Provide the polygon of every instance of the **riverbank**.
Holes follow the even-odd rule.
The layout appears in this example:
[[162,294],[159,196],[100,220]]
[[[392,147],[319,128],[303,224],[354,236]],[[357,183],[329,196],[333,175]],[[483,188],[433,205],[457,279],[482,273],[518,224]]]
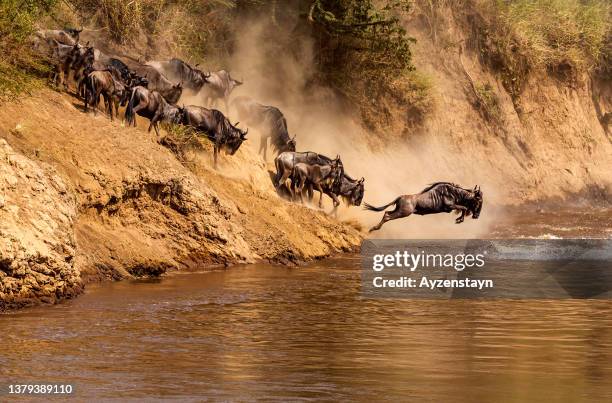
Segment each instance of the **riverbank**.
[[110,122],[102,112],[95,116],[83,113],[79,102],[71,96],[50,90],[42,90],[15,103],[5,104],[0,111],[0,131],[3,153],[0,163],[3,173],[2,233],[0,276],[0,309],[40,303],[51,303],[77,295],[87,282],[159,275],[167,271],[258,262],[292,264],[325,257],[337,252],[354,250],[363,237],[358,229],[334,219],[319,211],[284,201],[275,193],[268,168],[247,143],[232,157],[222,155],[219,171],[212,169],[210,149],[195,155],[188,166],[181,163],[169,149],[159,144],[153,132],[147,134],[145,121],[138,121],[138,128],[125,128],[118,121]]

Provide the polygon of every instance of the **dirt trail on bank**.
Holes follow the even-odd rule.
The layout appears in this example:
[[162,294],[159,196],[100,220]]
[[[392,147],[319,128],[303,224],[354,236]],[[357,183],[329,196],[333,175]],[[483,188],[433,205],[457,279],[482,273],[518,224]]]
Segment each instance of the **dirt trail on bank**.
[[[5,138],[13,151],[32,163],[51,167],[66,185],[66,191],[75,201],[75,218],[68,227],[62,226],[62,232],[73,233],[77,245],[70,265],[84,282],[94,279],[116,279],[147,275],[157,275],[169,270],[252,262],[263,259],[285,263],[314,259],[356,247],[363,236],[355,228],[332,219],[321,212],[284,201],[275,192],[266,165],[247,147],[242,147],[234,157],[222,156],[219,171],[211,169],[209,149],[199,156],[191,170],[182,165],[170,151],[158,143],[154,132],[147,134],[145,121],[139,121],[139,128],[125,128],[117,121],[111,123],[104,114],[84,114],[76,98],[49,90],[44,90],[19,102],[5,105],[0,109],[0,137]],[[9,290],[22,303],[39,300],[38,290],[42,284],[27,289],[16,287]],[[52,235],[61,239],[55,217],[47,216],[42,219]],[[14,271],[1,269],[4,278],[14,275],[17,283],[26,279]],[[23,213],[32,208],[28,198],[23,205],[16,205]],[[14,220],[29,222],[29,216],[17,213]],[[62,292],[57,289],[50,292],[61,300]],[[41,190],[46,197],[54,197],[49,191]],[[47,205],[63,204],[52,199]],[[70,242],[69,236],[62,242]]]

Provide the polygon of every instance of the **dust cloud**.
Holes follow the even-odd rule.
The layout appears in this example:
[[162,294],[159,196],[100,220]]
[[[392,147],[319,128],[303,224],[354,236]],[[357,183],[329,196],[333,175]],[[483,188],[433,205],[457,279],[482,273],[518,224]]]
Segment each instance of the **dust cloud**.
[[[295,35],[288,35],[279,27],[272,41],[269,24],[250,19],[237,27],[235,48],[226,65],[233,77],[243,80],[244,84],[233,90],[232,97],[248,96],[261,103],[278,107],[287,119],[290,136],[296,135],[297,151],[313,151],[332,157],[341,156],[347,174],[356,179],[365,177],[365,201],[376,206],[386,204],[400,195],[420,192],[427,184],[438,181],[448,181],[471,187],[475,185],[473,171],[453,166],[452,152],[435,139],[424,141],[422,136],[417,143],[392,144],[380,151],[372,151],[368,146],[368,136],[374,136],[360,125],[357,114],[347,108],[329,88],[312,85],[315,69],[313,43],[306,34],[295,40]],[[461,226],[454,223],[455,215],[416,216],[389,222],[372,236],[383,238],[403,238],[419,237],[446,238],[479,237],[487,233],[494,218],[488,214],[486,202],[480,220],[467,219]],[[363,210],[363,206],[346,208],[343,204],[339,211],[340,220],[356,220],[366,229],[377,223],[383,214]],[[256,154],[259,146],[259,134],[251,127],[246,145]],[[180,104],[202,104],[197,96],[182,97]],[[272,154],[269,148],[267,169],[273,170]],[[331,210],[331,201],[324,196],[326,212]],[[229,116],[232,121],[238,120],[230,106]],[[479,183],[485,190],[488,183]],[[215,107],[222,109],[222,101]],[[485,197],[492,196],[485,191]]]

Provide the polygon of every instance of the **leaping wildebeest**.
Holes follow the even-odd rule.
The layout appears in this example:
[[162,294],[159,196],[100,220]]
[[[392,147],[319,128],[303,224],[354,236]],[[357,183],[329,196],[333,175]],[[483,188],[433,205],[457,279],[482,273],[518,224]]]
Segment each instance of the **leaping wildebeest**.
[[218,100],[223,98],[225,105],[225,111],[229,112],[228,104],[230,95],[234,88],[244,83],[240,81],[233,79],[228,71],[224,70],[220,70],[215,72],[210,72],[207,78],[207,81],[200,91],[201,96],[206,105],[211,106],[216,106]]
[[164,121],[177,124],[182,122],[183,116],[183,109],[168,103],[160,93],[156,91],[149,91],[146,87],[138,86],[133,89],[125,114],[125,118],[128,126],[132,124],[136,127],[135,115],[137,114],[150,120],[150,124],[148,129],[149,133],[153,127],[158,137],[159,133],[157,122]]
[[238,123],[233,124],[219,111],[215,109],[209,109],[194,105],[184,107],[184,115],[182,123],[192,127],[197,131],[206,135],[214,144],[214,166],[216,169],[219,150],[223,149],[230,155],[234,155],[246,137],[248,130],[243,131],[237,127]]
[[249,127],[254,127],[262,131],[259,152],[263,154],[264,161],[267,157],[267,147],[268,139],[271,139],[271,145],[278,154],[287,151],[296,151],[296,145],[295,136],[290,137],[287,126],[287,122],[283,114],[278,108],[261,104],[248,97],[238,97],[232,101],[232,106],[236,109],[238,117],[241,121],[245,121]]
[[406,217],[412,214],[423,215],[442,213],[449,213],[456,210],[461,212],[461,215],[454,221],[458,224],[463,222],[465,217],[471,214],[475,220],[479,217],[483,203],[483,195],[479,186],[475,186],[473,190],[465,189],[455,184],[447,182],[437,182],[430,185],[418,194],[405,195],[397,197],[398,198],[383,206],[377,208],[365,202],[365,209],[372,211],[382,211],[394,204],[395,206],[394,210],[385,212],[381,222],[368,231],[371,232],[380,229],[384,223],[388,221]]

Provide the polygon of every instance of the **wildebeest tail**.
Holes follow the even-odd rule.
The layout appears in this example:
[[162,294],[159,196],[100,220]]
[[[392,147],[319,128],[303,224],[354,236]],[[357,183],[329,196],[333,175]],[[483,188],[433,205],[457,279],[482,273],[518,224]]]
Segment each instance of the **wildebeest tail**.
[[364,203],[364,209],[366,210],[373,211],[377,211],[379,212],[384,210],[390,206],[398,202],[400,198],[401,197],[398,197],[386,205],[380,207],[376,207],[371,205],[367,203]]
[[282,170],[282,165],[278,157],[274,159],[276,160],[275,161],[276,173],[274,183],[275,187],[278,187],[280,179],[281,179],[282,175],[281,168]]
[[97,106],[97,102],[94,101],[96,90],[95,85],[95,81],[91,75],[86,76],[85,87],[85,92],[84,96],[87,100],[87,102],[94,108],[98,107]]

